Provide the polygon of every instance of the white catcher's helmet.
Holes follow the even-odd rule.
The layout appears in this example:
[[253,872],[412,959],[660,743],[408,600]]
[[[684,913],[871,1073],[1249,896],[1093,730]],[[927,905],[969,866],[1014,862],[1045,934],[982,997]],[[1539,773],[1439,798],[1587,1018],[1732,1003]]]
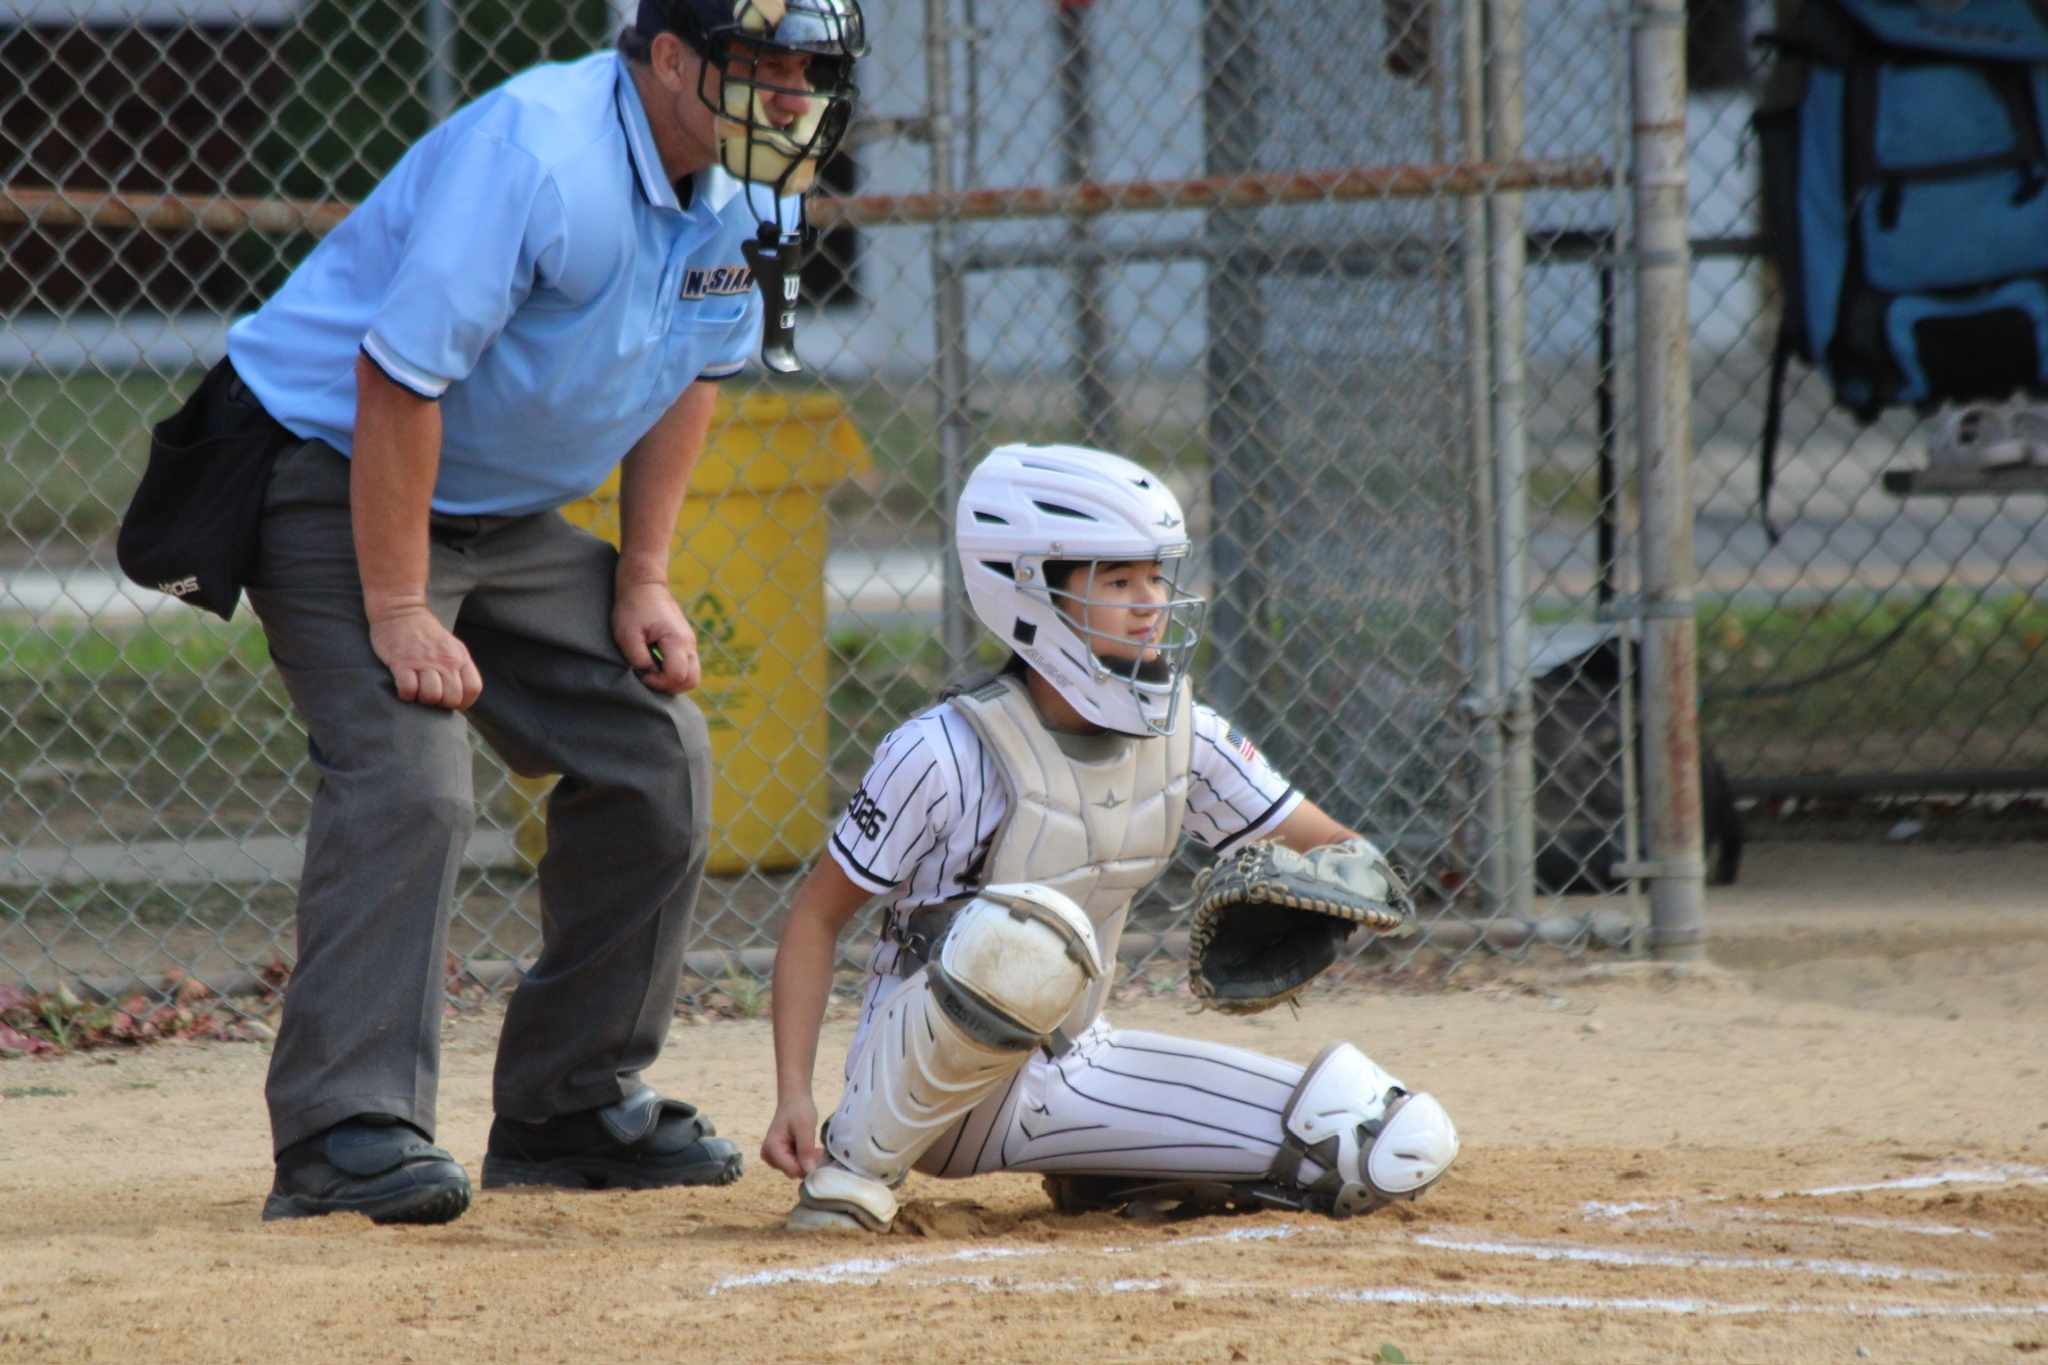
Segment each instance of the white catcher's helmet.
[[[1132,461],[1110,453],[1078,446],[1013,444],[996,448],[970,473],[955,512],[955,542],[972,608],[981,623],[1020,655],[1088,720],[1111,731],[1137,736],[1171,734],[1178,724],[1177,701],[1197,644],[1205,600],[1179,589],[1190,546],[1182,507],[1163,481]],[[1143,662],[1107,656],[1058,603],[1063,599],[1077,609],[1091,603],[1092,566],[1102,562],[1161,561],[1169,584],[1154,658]],[[1044,568],[1050,561],[1085,561],[1060,590],[1049,589]]]

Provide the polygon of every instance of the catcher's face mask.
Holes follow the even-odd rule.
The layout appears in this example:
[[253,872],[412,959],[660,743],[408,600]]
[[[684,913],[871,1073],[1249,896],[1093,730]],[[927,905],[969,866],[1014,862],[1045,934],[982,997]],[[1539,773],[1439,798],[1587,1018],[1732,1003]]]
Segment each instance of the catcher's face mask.
[[1187,562],[1184,545],[1178,553],[1163,553],[1161,559],[1138,561],[1047,562],[1041,570],[1048,596],[1086,651],[1094,667],[1086,685],[1097,690],[1127,691],[1135,713],[1150,734],[1171,734],[1178,725],[1177,702],[1181,683],[1192,664],[1207,600],[1182,589],[1180,579]]
[[846,132],[857,91],[852,79],[854,64],[867,50],[864,20],[857,0],[672,0],[677,9],[667,23],[705,59],[696,94],[715,115],[720,163],[737,178],[772,189],[772,196],[748,196],[762,222],[786,237],[802,228],[799,221],[786,221],[782,197],[802,195],[812,189],[819,164],[834,153]]
[[764,297],[762,360],[770,371],[793,374],[802,368],[793,346],[801,265],[815,235],[805,221],[801,197],[814,186],[818,166],[836,150],[848,127],[857,90],[852,79],[854,64],[868,49],[860,0],[641,0],[636,28],[645,33],[673,31],[702,58],[696,97],[714,114],[719,163],[734,177],[768,191],[744,196],[760,227],[756,236],[741,247]]

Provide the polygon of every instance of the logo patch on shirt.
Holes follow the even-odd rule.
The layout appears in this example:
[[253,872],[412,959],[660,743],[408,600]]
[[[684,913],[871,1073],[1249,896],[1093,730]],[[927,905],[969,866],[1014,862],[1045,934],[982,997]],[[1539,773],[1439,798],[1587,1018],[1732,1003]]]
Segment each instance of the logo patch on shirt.
[[849,805],[846,818],[860,830],[865,839],[871,840],[877,837],[881,832],[885,816],[878,804],[863,791],[857,791]]
[[1257,752],[1252,742],[1235,728],[1230,728],[1227,733],[1226,744],[1248,761],[1257,758]]
[[712,268],[688,268],[684,275],[679,297],[684,300],[695,300],[713,296],[743,294],[753,286],[753,270],[745,265],[730,265]]

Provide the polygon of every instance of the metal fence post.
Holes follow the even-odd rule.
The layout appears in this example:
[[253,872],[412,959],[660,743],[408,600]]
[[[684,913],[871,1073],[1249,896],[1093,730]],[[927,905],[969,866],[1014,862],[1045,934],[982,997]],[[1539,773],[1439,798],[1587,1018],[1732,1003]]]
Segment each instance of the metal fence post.
[[[1069,221],[1068,238],[1074,253],[1068,276],[1072,298],[1074,379],[1081,433],[1085,443],[1097,445],[1115,442],[1114,399],[1106,372],[1109,350],[1101,297],[1102,271],[1099,256],[1093,249],[1093,229],[1088,219],[1077,217]],[[1093,180],[1093,114],[1091,100],[1094,79],[1092,53],[1087,36],[1088,0],[1058,0],[1055,10],[1058,39],[1060,115],[1059,145],[1064,183],[1075,184]]]
[[[1504,912],[1527,919],[1533,899],[1535,863],[1533,717],[1529,672],[1528,566],[1528,473],[1525,386],[1526,304],[1523,291],[1526,259],[1522,194],[1509,192],[1488,197],[1491,411],[1495,489],[1495,558],[1498,570],[1500,668],[1502,677],[1503,782],[1506,808]],[[1504,163],[1522,156],[1524,98],[1521,0],[1492,0],[1486,8],[1487,143],[1490,159]]]
[[[958,259],[956,224],[942,216],[933,222],[931,260],[933,276],[938,428],[942,505],[937,511],[943,525],[950,521],[964,483],[972,421],[968,408],[967,353],[969,340],[964,272]],[[945,195],[954,190],[951,41],[953,36],[948,0],[925,0],[925,46],[931,187],[936,194]],[[972,624],[962,570],[956,556],[942,553],[942,639],[951,669],[964,668],[972,648]]]
[[431,120],[434,126],[444,122],[455,109],[456,99],[452,70],[455,24],[449,0],[426,0],[426,33],[428,100]]
[[[1265,624],[1264,576],[1256,564],[1265,521],[1252,489],[1272,468],[1264,454],[1258,419],[1267,411],[1271,396],[1259,363],[1264,348],[1264,309],[1256,273],[1240,268],[1256,222],[1256,210],[1210,211],[1205,229],[1214,249],[1208,263],[1206,293],[1206,378],[1212,514],[1212,564],[1216,588],[1209,624],[1216,646],[1206,688],[1220,710],[1257,734],[1265,732],[1248,646]],[[1259,58],[1245,0],[1209,0],[1202,30],[1204,150],[1208,175],[1238,174],[1254,166],[1260,141],[1257,99]]]
[[1644,801],[1648,816],[1647,864],[1638,870],[1649,883],[1651,953],[1659,959],[1685,961],[1703,958],[1705,936],[1697,697],[1691,478],[1691,384],[1688,323],[1689,252],[1683,0],[1639,0],[1633,18],[1631,66],[1637,326],[1637,418],[1642,506]]
[[[1487,916],[1505,913],[1508,881],[1505,846],[1507,823],[1500,716],[1503,694],[1492,465],[1491,354],[1492,331],[1487,272],[1487,201],[1475,194],[1459,200],[1462,288],[1465,313],[1468,488],[1473,511],[1467,549],[1472,562],[1471,624],[1461,639],[1461,663],[1470,669],[1473,763],[1476,770],[1478,847],[1470,851],[1477,862],[1481,907]],[[1481,162],[1486,154],[1485,39],[1484,0],[1461,0],[1459,87],[1462,155],[1469,162]]]

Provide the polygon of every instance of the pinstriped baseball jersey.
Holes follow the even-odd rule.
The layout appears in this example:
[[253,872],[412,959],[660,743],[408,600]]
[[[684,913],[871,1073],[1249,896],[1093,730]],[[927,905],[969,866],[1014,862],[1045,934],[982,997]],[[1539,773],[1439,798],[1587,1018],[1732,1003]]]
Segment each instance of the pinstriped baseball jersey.
[[[905,722],[883,740],[861,785],[835,829],[829,845],[833,857],[853,882],[888,899],[885,911],[892,916],[968,894],[979,884],[979,870],[1009,803],[997,766],[968,721],[946,700]],[[1184,832],[1218,852],[1273,830],[1303,799],[1257,750],[1209,707],[1198,703],[1194,708],[1190,790]],[[883,944],[880,954],[893,955],[893,945]]]

